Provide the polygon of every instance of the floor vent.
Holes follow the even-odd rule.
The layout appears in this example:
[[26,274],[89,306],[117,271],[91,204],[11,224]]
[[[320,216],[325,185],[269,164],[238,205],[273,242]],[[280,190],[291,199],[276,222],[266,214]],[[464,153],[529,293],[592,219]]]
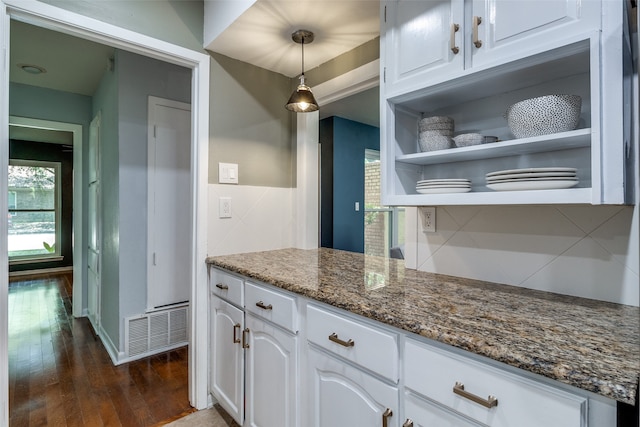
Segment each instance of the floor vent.
[[128,358],[143,355],[152,354],[188,343],[188,306],[184,306],[161,311],[158,311],[140,316],[130,317],[126,319],[125,341],[127,346],[125,352]]

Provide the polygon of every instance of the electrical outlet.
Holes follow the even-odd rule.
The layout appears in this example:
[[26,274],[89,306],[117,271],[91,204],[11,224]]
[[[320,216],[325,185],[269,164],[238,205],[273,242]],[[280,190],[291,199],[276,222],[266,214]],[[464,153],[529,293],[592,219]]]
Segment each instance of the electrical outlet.
[[427,233],[428,232],[436,232],[436,207],[421,207],[422,223],[423,232]]
[[231,208],[231,197],[220,197],[219,200],[219,218],[230,218],[232,217]]

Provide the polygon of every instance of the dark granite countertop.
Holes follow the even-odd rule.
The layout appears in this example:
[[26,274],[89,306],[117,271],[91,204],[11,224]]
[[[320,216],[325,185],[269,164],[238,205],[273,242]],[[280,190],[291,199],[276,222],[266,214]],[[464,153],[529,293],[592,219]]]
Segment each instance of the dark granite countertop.
[[322,248],[311,250],[288,249],[206,258],[208,263],[374,320],[574,386],[625,403],[635,404],[640,368],[640,308],[468,279],[422,272],[405,268],[403,261],[367,256],[361,254]]

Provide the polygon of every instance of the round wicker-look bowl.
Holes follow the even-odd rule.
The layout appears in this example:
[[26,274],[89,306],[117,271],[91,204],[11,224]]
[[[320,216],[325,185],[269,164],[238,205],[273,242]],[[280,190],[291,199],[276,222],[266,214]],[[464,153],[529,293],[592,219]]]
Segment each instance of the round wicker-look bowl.
[[476,145],[482,143],[484,139],[483,135],[476,133],[467,133],[465,134],[461,134],[457,136],[453,137],[454,142],[457,147],[464,147]]
[[576,129],[579,123],[581,107],[581,97],[577,95],[548,95],[540,97],[533,98],[521,101],[512,105],[507,109],[506,116],[510,130],[516,138],[524,138],[568,131]]
[[438,131],[422,131],[419,136],[419,144],[421,151],[426,152],[439,150],[453,148],[453,141],[451,137],[447,135],[444,135]]
[[451,117],[443,116],[433,116],[424,118],[419,121],[419,131],[448,129],[453,130],[454,125],[454,121]]

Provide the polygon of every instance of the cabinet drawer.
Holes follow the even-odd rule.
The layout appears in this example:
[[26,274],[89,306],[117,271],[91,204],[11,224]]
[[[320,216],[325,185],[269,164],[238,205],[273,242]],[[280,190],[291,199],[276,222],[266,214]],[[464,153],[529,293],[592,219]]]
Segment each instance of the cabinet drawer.
[[[514,426],[527,427],[543,426],[548,427],[580,427],[585,425],[587,403],[586,399],[524,378],[468,358],[414,341],[407,339],[405,347],[405,369],[406,387],[473,419],[492,427]],[[453,392],[457,382],[463,384],[463,393],[469,393],[484,401],[488,401],[490,396],[495,396],[498,405],[488,408],[471,400],[472,396],[464,396]]]
[[247,282],[245,285],[245,292],[246,310],[262,318],[269,320],[275,324],[293,332],[297,334],[298,328],[298,323],[296,303],[296,299],[278,292]]
[[309,304],[307,314],[307,332],[309,341],[359,365],[393,381],[397,382],[399,377],[398,366],[399,357],[398,352],[397,335],[393,334],[339,315]]
[[243,281],[242,279],[222,271],[214,268],[215,269],[211,269],[209,282],[210,284],[210,289],[211,293],[220,297],[228,301],[237,306],[242,307],[244,302],[243,295],[244,297]]

